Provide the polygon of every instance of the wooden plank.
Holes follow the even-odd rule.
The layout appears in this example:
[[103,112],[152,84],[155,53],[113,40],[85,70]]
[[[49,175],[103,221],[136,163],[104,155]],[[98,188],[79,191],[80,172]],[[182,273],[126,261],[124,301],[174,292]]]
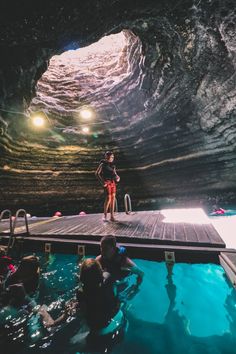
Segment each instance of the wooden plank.
[[221,244],[222,242],[222,240],[220,236],[216,230],[213,226],[212,224],[206,224],[205,226],[204,224],[204,229],[206,233],[207,233],[209,238],[211,242],[212,243],[217,244]]
[[158,221],[157,219],[153,233],[153,239],[162,240],[163,238],[165,224],[162,222],[158,222]]
[[174,224],[172,223],[164,223],[163,237],[161,237],[165,240],[169,240],[167,241],[172,240],[173,242],[174,238]]
[[160,220],[160,213],[155,213],[151,214],[149,219],[147,220],[145,228],[143,233],[143,237],[148,238],[153,238],[153,233],[155,226],[155,222],[156,224],[157,220]]
[[175,239],[176,241],[180,241],[187,242],[187,237],[185,232],[184,223],[175,223]]
[[159,225],[161,222],[163,218],[163,217],[160,212],[153,214],[153,217],[155,217],[153,221],[153,226],[151,230],[150,235],[152,239],[158,238],[157,236],[158,234],[157,225]]
[[195,242],[197,243],[198,241],[197,234],[192,224],[186,223],[184,223],[184,228],[186,237],[186,241],[191,243]]
[[[5,219],[0,221],[0,233],[3,232],[10,232],[10,225],[9,220],[5,220]],[[38,219],[29,219],[28,222],[29,227],[35,226],[34,225],[45,221],[50,219],[52,218],[42,218]],[[21,218],[19,218],[16,225],[16,232],[17,234],[17,229],[24,228],[25,228],[25,220]]]
[[133,231],[130,236],[131,237],[139,237],[141,236],[142,238],[142,233],[144,230],[145,224],[148,219],[151,216],[148,214],[144,214],[138,219],[140,220],[136,220],[139,222],[136,222],[136,229],[135,227]]
[[198,242],[203,243],[211,243],[211,240],[208,234],[205,230],[202,224],[194,224],[193,226],[197,235]]
[[[154,243],[164,243],[164,242],[176,244],[194,244],[203,246],[206,245],[220,245],[225,248],[225,244],[211,224],[193,224],[180,222],[180,223],[173,222],[165,223],[162,214],[158,211],[141,211],[128,215],[124,213],[116,213],[117,222],[112,222],[104,223],[102,220],[102,214],[88,214],[84,216],[65,216],[61,218],[45,218],[40,220],[36,219],[30,223],[30,233],[34,235],[54,235],[58,238],[69,237],[70,235],[75,239],[78,237],[101,237],[105,235],[114,235],[118,238],[149,240]],[[4,227],[9,228],[9,224],[4,219]],[[19,226],[18,230],[22,230]]]

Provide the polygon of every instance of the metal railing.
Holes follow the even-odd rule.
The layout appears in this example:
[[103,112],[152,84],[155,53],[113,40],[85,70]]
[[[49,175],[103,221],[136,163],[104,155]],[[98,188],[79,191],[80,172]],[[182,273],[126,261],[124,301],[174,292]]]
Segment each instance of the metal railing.
[[19,215],[19,214],[23,213],[23,216],[25,220],[26,233],[29,234],[28,220],[27,217],[26,211],[23,209],[21,209],[17,210],[16,215],[14,219],[14,221],[12,221],[13,217],[12,218],[12,213],[10,210],[6,209],[7,210],[3,210],[0,215],[0,221],[2,220],[4,215],[7,214],[9,215],[10,229],[10,234],[7,247],[7,255],[9,252],[13,247],[15,243],[16,233],[15,235],[15,230]]
[[0,221],[2,220],[5,214],[8,214],[9,218],[10,230],[10,234],[13,234],[13,225],[12,218],[12,214],[11,210],[7,209],[6,209],[2,211],[0,215]]
[[29,234],[28,220],[26,211],[24,209],[21,209],[17,210],[15,218],[13,224],[13,232],[14,234],[17,222],[19,215],[19,214],[23,213],[23,216],[25,220],[26,233]]
[[131,199],[129,194],[125,194],[124,199],[125,210],[126,214],[131,214],[132,210],[132,208]]
[[8,254],[10,247],[10,245],[12,241],[14,233],[12,218],[12,214],[11,210],[7,209],[6,209],[2,211],[0,215],[0,221],[2,220],[6,213],[8,215],[9,219],[10,230],[10,234],[8,242],[6,249],[6,253]]

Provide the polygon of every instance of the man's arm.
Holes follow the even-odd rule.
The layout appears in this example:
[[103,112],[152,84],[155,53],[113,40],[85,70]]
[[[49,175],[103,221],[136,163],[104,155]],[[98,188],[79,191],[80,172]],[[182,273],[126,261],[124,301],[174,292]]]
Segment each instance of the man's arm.
[[119,182],[120,180],[120,176],[117,174],[116,169],[117,168],[114,168],[114,172],[116,177],[116,182]]
[[143,279],[144,273],[129,257],[126,257],[123,264],[122,265],[122,270],[128,270],[132,273],[137,275],[137,280],[138,284],[142,284],[141,283]]
[[54,320],[48,312],[45,307],[45,305],[41,306],[38,312],[39,312],[40,315],[43,321],[44,326],[47,328],[54,327],[63,323],[66,322],[67,318],[70,316],[74,315],[77,310],[78,304],[78,302],[73,300],[69,300],[71,301],[68,301],[63,312],[58,318]]
[[98,255],[95,260],[99,262],[101,265],[101,257],[102,259],[101,255]]
[[95,173],[95,175],[99,181],[102,185],[103,187],[104,185],[104,181],[102,177],[102,164],[101,162],[97,169]]

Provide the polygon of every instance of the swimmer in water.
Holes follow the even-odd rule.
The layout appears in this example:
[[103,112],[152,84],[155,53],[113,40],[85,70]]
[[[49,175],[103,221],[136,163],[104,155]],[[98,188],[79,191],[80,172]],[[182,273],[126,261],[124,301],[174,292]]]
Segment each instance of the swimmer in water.
[[62,315],[58,319],[54,320],[52,318],[43,307],[40,311],[46,327],[52,327],[65,322],[68,317],[71,313],[71,310],[78,311],[86,319],[87,323],[91,330],[96,331],[105,327],[111,319],[119,311],[119,302],[117,297],[115,296],[112,284],[110,281],[103,277],[103,272],[100,263],[94,259],[85,259],[81,265],[80,276],[81,287],[76,292],[76,300],[74,299],[68,302],[66,307]]
[[122,278],[128,274],[133,274],[137,275],[137,285],[141,284],[144,274],[142,270],[127,256],[125,247],[118,247],[116,243],[116,237],[111,235],[105,236],[101,239],[100,249],[101,247],[101,254],[95,258],[100,264],[104,272],[109,273],[113,279],[113,280],[117,280]]

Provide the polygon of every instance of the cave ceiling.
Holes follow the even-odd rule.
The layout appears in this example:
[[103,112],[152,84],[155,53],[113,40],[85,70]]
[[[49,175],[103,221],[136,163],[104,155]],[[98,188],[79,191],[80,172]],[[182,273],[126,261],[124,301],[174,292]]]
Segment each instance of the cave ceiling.
[[[1,207],[24,207],[35,213],[49,213],[57,207],[71,213],[78,209],[99,210],[102,204],[102,193],[94,176],[94,171],[105,150],[112,149],[116,155],[116,163],[121,175],[118,199],[122,200],[124,193],[129,192],[137,208],[157,207],[162,203],[188,203],[203,204],[210,201],[225,200],[236,202],[235,186],[236,160],[235,152],[236,138],[236,91],[235,87],[236,45],[235,27],[236,23],[235,3],[231,1],[129,1],[59,1],[45,1],[35,2],[24,0],[20,4],[14,0],[0,5],[0,147],[1,151],[0,164]],[[32,127],[30,121],[32,114],[43,111],[47,119],[46,129],[38,130]],[[92,117],[87,121],[80,116],[83,108],[91,109]]]

